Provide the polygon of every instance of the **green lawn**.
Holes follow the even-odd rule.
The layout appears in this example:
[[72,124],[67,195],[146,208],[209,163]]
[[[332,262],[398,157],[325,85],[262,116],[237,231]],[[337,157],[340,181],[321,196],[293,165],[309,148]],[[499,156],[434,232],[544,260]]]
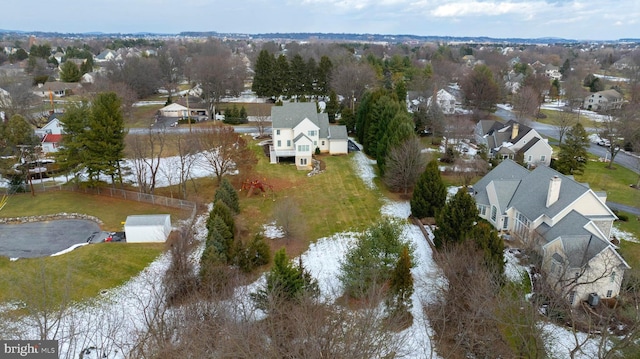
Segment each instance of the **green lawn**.
[[[304,245],[298,247],[298,251],[304,250],[310,242],[322,237],[348,230],[360,230],[366,228],[380,218],[381,195],[380,191],[371,191],[355,173],[351,156],[335,156],[323,155],[318,157],[326,166],[325,172],[311,177],[307,176],[308,171],[298,171],[293,164],[270,164],[268,159],[256,145],[255,150],[259,160],[255,173],[255,178],[273,187],[273,193],[257,194],[247,197],[245,192],[240,192],[241,208],[240,220],[245,223],[247,232],[254,233],[260,231],[262,224],[272,221],[274,205],[280,200],[289,197],[294,199],[302,214],[299,220],[304,222],[305,232]],[[300,254],[287,251],[291,255]]]
[[6,257],[0,257],[0,302],[18,300],[30,304],[34,300],[42,300],[42,291],[46,291],[52,306],[66,298],[75,301],[80,301],[97,295],[103,290],[116,287],[124,283],[143,269],[164,251],[164,244],[152,243],[97,243],[79,248],[67,254],[55,257],[48,257],[16,260],[12,262]]
[[34,198],[30,193],[18,194],[10,196],[7,204],[0,213],[0,217],[19,217],[33,215],[55,214],[65,212],[71,212],[92,215],[103,221],[103,230],[122,230],[122,224],[128,215],[135,214],[162,214],[167,213],[172,215],[172,220],[186,219],[190,215],[189,211],[143,203],[96,195],[89,195],[77,192],[59,191],[55,192],[37,193]]
[[638,174],[619,165],[614,164],[612,169],[608,169],[606,163],[594,161],[589,161],[583,175],[576,175],[575,178],[578,182],[584,182],[589,183],[591,189],[595,191],[606,191],[608,200],[614,202],[632,206],[640,206],[640,191],[629,186],[636,183],[638,179]]
[[[579,114],[578,112],[571,114],[571,127],[579,120],[583,127],[588,128],[593,128],[597,127],[597,123],[588,117],[583,114]],[[557,125],[558,119],[561,115],[561,111],[551,110],[542,109],[541,112],[547,116],[546,118],[538,119],[537,122],[552,125]]]

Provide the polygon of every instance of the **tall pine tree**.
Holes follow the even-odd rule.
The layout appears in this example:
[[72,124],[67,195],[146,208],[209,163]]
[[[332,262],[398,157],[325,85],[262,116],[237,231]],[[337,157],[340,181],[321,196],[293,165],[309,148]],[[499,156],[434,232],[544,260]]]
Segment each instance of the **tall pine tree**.
[[467,192],[465,188],[461,188],[452,199],[447,202],[437,216],[437,224],[438,228],[434,231],[434,243],[437,248],[442,248],[446,245],[460,243],[468,239],[470,234],[479,218],[475,200]]
[[570,175],[575,174],[582,174],[588,157],[589,139],[584,127],[579,122],[567,132],[563,145],[562,143],[558,155],[558,159],[553,163],[556,170],[564,174]]
[[446,187],[441,177],[439,168],[436,160],[432,160],[427,165],[424,172],[420,177],[415,187],[410,203],[412,215],[417,218],[435,217],[438,211],[445,205],[447,194]]

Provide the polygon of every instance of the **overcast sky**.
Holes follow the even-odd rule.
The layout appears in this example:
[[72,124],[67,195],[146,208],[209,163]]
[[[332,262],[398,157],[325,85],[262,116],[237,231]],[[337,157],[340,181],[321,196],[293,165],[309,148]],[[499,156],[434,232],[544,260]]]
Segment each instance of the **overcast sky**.
[[175,33],[186,31],[207,31],[243,33],[303,32],[401,34],[447,36],[474,36],[535,38],[544,37],[558,37],[582,40],[611,40],[640,37],[640,0],[362,0],[122,0],[68,0],[58,1],[31,0],[27,1],[8,1],[2,5],[1,29],[31,31],[128,33],[144,32]]

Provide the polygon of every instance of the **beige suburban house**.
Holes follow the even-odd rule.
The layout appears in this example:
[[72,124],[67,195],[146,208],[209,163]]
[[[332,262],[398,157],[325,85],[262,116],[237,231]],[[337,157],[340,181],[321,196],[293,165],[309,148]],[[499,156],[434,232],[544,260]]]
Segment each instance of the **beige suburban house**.
[[318,113],[316,103],[285,103],[281,106],[273,106],[271,114],[273,143],[270,148],[270,163],[277,163],[283,158],[294,158],[297,169],[312,169],[312,156],[318,147],[320,152],[335,155],[348,153],[348,140],[346,126],[329,125],[327,113]]
[[542,258],[542,271],[547,274],[548,284],[567,299],[573,306],[592,297],[613,298],[619,294],[623,276],[629,266],[610,242],[611,229],[616,216],[606,205],[606,194],[592,191],[587,184],[581,183],[546,166],[540,166],[530,171],[510,160],[505,160],[473,186],[473,192],[480,216],[488,221],[498,230],[538,252]]
[[490,157],[504,159],[520,160],[528,166],[533,167],[540,165],[549,166],[553,152],[552,148],[544,138],[536,131],[529,127],[512,120],[506,123],[492,120],[480,120],[476,126],[475,131],[475,140],[478,145],[483,145],[487,148]]
[[623,97],[618,91],[611,89],[590,94],[584,99],[583,108],[588,110],[599,111],[604,111],[612,109],[621,109],[623,101]]

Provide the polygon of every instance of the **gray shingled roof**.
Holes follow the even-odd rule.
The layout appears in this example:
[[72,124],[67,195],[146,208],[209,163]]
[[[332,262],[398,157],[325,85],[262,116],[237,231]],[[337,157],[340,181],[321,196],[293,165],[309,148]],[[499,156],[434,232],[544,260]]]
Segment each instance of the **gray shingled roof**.
[[587,264],[589,261],[609,246],[609,244],[596,236],[592,235],[565,235],[559,238],[562,242],[564,249],[570,268],[580,268]]
[[328,127],[329,135],[331,135],[327,137],[333,140],[339,140],[344,139],[345,141],[348,137],[346,126],[338,125],[334,126],[330,126]]
[[478,194],[486,190],[487,185],[492,181],[505,180],[520,180],[529,175],[529,171],[512,160],[504,160],[486,175],[473,185],[474,191]]
[[[283,106],[273,106],[271,110],[272,128],[293,128],[306,118],[310,120],[320,128],[320,137],[323,137],[323,130],[326,138],[328,124],[328,118],[326,114],[318,114],[316,105],[313,103],[307,102],[309,103],[284,103]],[[324,118],[327,118],[327,125],[322,124]]]
[[[588,187],[573,180],[546,166],[539,166],[523,179],[521,185],[524,190],[516,192],[512,200],[511,205],[515,207],[529,219],[533,220],[544,214],[550,217],[553,217],[563,210],[578,198],[588,191]],[[547,208],[546,202],[550,179],[557,175],[561,180],[559,197],[557,201]]]
[[537,230],[543,236],[547,243],[552,241],[566,233],[570,233],[573,235],[591,235],[591,233],[584,228],[589,222],[589,219],[574,210],[566,216],[552,227],[545,224],[540,225]]

